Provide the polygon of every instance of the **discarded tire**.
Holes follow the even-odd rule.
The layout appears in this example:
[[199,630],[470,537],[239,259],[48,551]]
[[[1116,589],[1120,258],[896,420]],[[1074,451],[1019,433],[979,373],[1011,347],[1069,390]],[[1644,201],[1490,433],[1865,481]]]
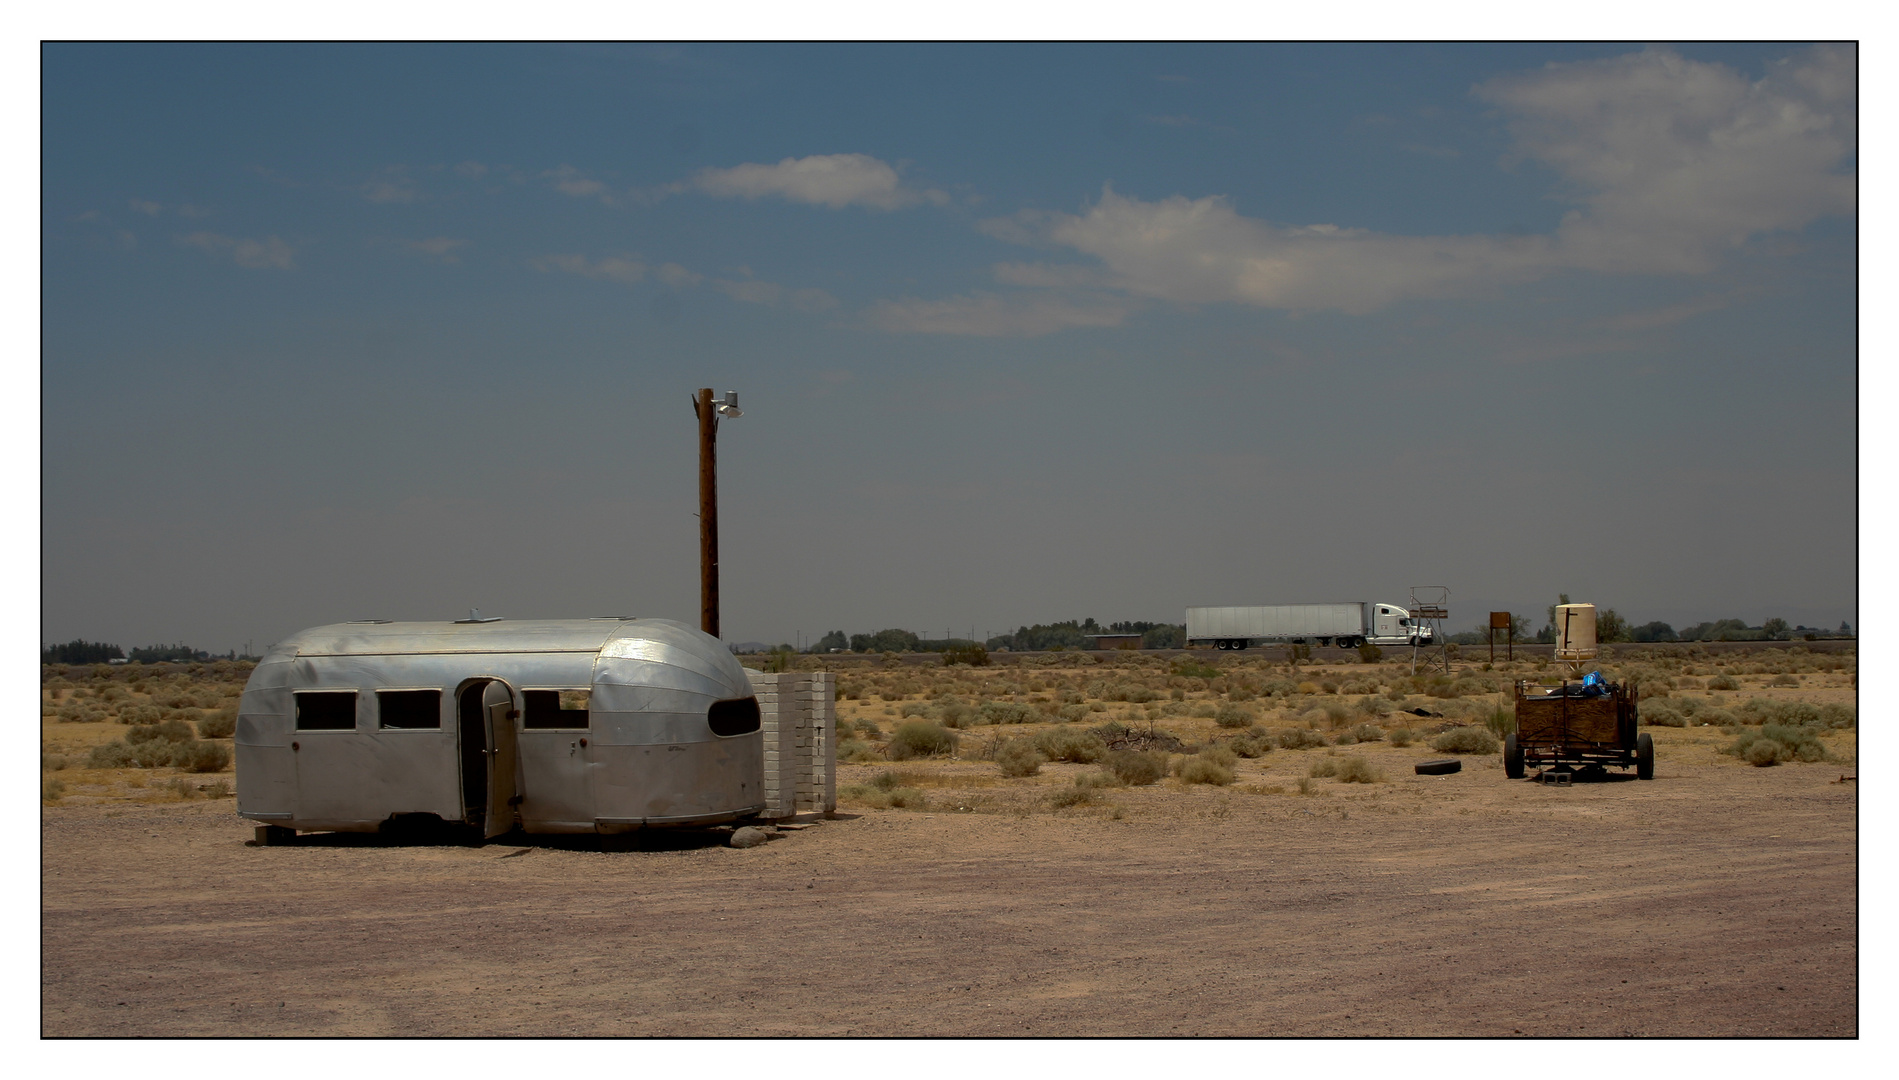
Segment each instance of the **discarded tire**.
[[1421,775],[1442,775],[1460,772],[1462,763],[1457,759],[1434,759],[1429,761],[1419,762],[1414,767],[1414,773]]

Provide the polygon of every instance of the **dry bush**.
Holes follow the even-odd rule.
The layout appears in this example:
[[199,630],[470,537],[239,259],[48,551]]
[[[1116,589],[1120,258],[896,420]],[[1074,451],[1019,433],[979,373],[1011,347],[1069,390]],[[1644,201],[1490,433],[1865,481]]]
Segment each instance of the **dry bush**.
[[1361,723],[1351,730],[1358,742],[1374,742],[1381,741],[1384,737],[1384,731],[1375,724]]
[[1813,732],[1804,727],[1769,724],[1756,731],[1745,729],[1740,731],[1734,743],[1722,749],[1722,753],[1738,756],[1756,766],[1768,766],[1791,760],[1814,762],[1828,760],[1831,755]]
[[1409,727],[1399,727],[1388,732],[1386,736],[1388,742],[1394,747],[1408,747],[1414,740],[1416,736]]
[[1269,754],[1272,748],[1271,736],[1261,729],[1255,728],[1236,737],[1227,745],[1240,758],[1255,759]]
[[1009,739],[997,746],[994,757],[1000,772],[1004,777],[1019,778],[1038,774],[1045,759],[1029,739]]
[[1432,748],[1440,752],[1486,754],[1498,752],[1500,745],[1497,739],[1486,726],[1468,725],[1447,731],[1435,738],[1432,743]]
[[1166,755],[1158,753],[1128,750],[1117,750],[1109,753],[1105,760],[1106,769],[1123,783],[1132,786],[1142,786],[1154,784],[1166,774]]
[[1309,749],[1326,745],[1324,737],[1316,731],[1308,728],[1284,728],[1275,733],[1274,741],[1281,749],[1296,750]]
[[1308,776],[1312,778],[1322,778],[1333,777],[1338,773],[1339,759],[1329,755],[1316,758],[1308,766]]
[[1192,756],[1181,758],[1175,768],[1176,775],[1185,783],[1222,786],[1233,783],[1235,776],[1232,765],[1238,760],[1231,752],[1210,748]]
[[897,727],[886,749],[887,757],[897,761],[928,757],[948,756],[954,753],[959,743],[958,736],[940,725],[926,720],[908,720]]
[[1707,688],[1712,691],[1737,691],[1741,688],[1739,682],[1728,674],[1720,674],[1708,680]]
[[1222,728],[1240,729],[1252,726],[1257,719],[1257,715],[1251,707],[1228,702],[1220,705],[1214,714],[1215,723]]
[[214,713],[201,716],[197,722],[197,731],[200,738],[228,738],[234,736],[237,709],[231,706],[227,706]]
[[1074,782],[1077,787],[1098,789],[1105,788],[1113,788],[1126,786],[1125,782],[1113,774],[1105,772],[1094,772],[1075,775]]
[[1089,764],[1100,760],[1108,751],[1105,743],[1097,734],[1061,725],[1036,733],[1033,737],[1033,745],[1050,760]]
[[1093,789],[1087,787],[1076,786],[1058,789],[1049,795],[1048,800],[1051,806],[1058,809],[1081,805],[1091,805],[1094,801]]
[[1825,728],[1848,728],[1856,725],[1856,714],[1852,706],[1836,703],[1819,705],[1803,702],[1754,698],[1735,706],[1733,713],[1737,721],[1751,726],[1769,724]]
[[1386,777],[1383,771],[1361,756],[1353,755],[1342,758],[1338,763],[1336,774],[1337,780],[1342,783],[1380,783],[1385,781]]
[[983,704],[978,711],[978,718],[981,723],[1001,725],[1033,723],[1038,719],[1036,710],[1027,705],[1010,702],[990,701]]

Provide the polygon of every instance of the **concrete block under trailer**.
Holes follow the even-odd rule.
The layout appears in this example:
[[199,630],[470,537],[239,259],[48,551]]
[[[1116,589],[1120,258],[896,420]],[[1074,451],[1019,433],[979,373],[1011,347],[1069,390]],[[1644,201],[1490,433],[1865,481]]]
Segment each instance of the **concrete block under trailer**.
[[253,671],[242,696],[236,730],[237,814],[264,824],[266,843],[287,839],[295,830],[371,832],[406,822],[460,822],[491,838],[518,826],[529,833],[613,833],[653,826],[708,825],[755,815],[765,809],[763,741],[758,704],[744,670],[723,643],[686,625],[656,618],[451,623],[350,623],[314,628],[275,645]]
[[1187,608],[1186,631],[1188,645],[1211,645],[1219,649],[1244,649],[1255,644],[1280,643],[1338,645],[1349,649],[1364,644],[1399,646],[1434,644],[1434,633],[1430,626],[1415,622],[1407,610],[1392,604],[1364,602],[1359,603]]

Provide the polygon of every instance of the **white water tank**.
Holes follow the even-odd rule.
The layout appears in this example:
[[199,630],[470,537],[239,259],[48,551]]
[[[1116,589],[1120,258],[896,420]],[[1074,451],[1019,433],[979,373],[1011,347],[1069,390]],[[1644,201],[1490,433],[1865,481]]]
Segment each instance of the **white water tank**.
[[1556,644],[1554,657],[1558,660],[1588,660],[1597,657],[1596,622],[1596,611],[1593,604],[1566,604],[1555,607]]

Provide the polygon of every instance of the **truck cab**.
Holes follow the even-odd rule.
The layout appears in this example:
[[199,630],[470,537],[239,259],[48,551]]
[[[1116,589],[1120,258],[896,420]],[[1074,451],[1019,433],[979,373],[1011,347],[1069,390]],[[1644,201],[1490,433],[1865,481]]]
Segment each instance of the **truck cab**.
[[1371,634],[1368,640],[1371,644],[1380,645],[1403,646],[1412,644],[1415,638],[1418,644],[1427,645],[1434,643],[1434,632],[1428,624],[1413,620],[1408,610],[1391,604],[1378,603],[1369,606],[1373,609],[1370,614]]

